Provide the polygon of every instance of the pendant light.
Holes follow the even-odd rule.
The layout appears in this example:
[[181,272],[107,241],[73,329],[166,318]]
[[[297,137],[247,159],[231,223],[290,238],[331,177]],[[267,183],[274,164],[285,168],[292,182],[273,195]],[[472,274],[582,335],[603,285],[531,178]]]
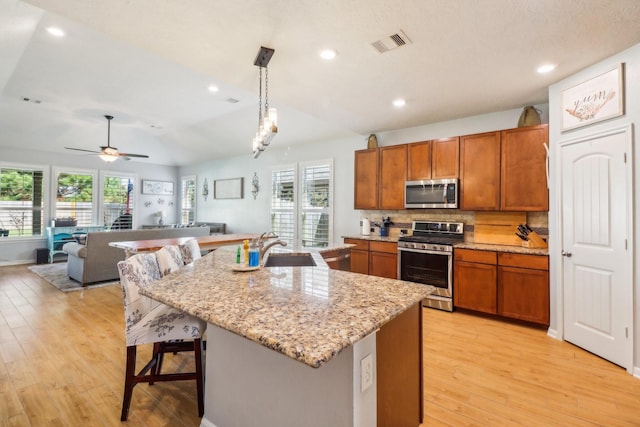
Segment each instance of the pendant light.
[[[277,120],[277,109],[269,106],[268,89],[268,64],[275,51],[271,48],[261,47],[253,64],[259,67],[259,101],[258,124],[257,132],[253,139],[253,157],[256,158],[261,154],[270,143],[273,138],[278,131]],[[262,106],[263,84],[263,74],[264,76],[264,95],[265,100],[264,105],[264,111]]]

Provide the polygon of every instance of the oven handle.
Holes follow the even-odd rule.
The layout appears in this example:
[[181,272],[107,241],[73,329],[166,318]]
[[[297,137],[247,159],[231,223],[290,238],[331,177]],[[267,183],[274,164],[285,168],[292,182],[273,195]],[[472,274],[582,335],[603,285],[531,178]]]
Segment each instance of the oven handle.
[[440,255],[448,256],[452,256],[452,252],[434,251],[422,249],[399,248],[398,248],[398,253],[399,253],[403,251],[408,252],[412,252],[425,254]]

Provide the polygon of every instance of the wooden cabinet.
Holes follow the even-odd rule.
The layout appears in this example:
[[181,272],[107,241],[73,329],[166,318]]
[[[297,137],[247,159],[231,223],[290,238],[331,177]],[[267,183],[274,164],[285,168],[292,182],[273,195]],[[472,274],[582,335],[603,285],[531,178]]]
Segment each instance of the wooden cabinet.
[[416,142],[407,145],[407,180],[454,178],[459,178],[459,137],[454,137],[430,141]]
[[500,210],[500,146],[501,136],[500,131],[480,134],[463,136],[460,140],[460,210]]
[[355,244],[356,246],[351,248],[351,252],[350,271],[356,273],[369,274],[369,240],[357,239],[345,238],[344,241],[345,244]]
[[454,306],[545,325],[549,325],[549,289],[548,256],[507,253],[500,253],[467,249],[454,249]]
[[460,210],[522,211],[548,211],[548,194],[546,174],[546,151],[543,144],[548,141],[548,125],[543,125],[472,135],[462,136],[460,142]]
[[424,141],[407,144],[407,180],[431,179],[431,141]]
[[389,242],[371,241],[369,244],[369,274],[375,276],[397,279],[397,244],[393,242]]
[[404,187],[406,179],[407,163],[407,144],[379,148],[379,209],[404,209]]
[[378,148],[374,149],[361,150],[355,151],[354,178],[354,209],[378,209],[378,177],[379,159]]
[[344,241],[347,244],[355,244],[356,246],[351,249],[351,272],[390,278],[397,278],[397,243],[393,242],[371,241],[363,239],[345,238]]
[[546,325],[549,325],[549,285],[548,256],[500,253],[498,257],[498,314],[508,317]]
[[454,306],[492,314],[497,314],[497,258],[495,252],[485,251],[479,251],[464,249],[455,249],[454,254]]
[[431,178],[434,179],[455,178],[459,178],[459,137],[453,137],[433,140],[431,144],[432,150],[431,156],[432,170]]
[[549,194],[546,173],[547,157],[544,143],[548,143],[548,124],[524,128],[519,128],[502,131],[501,138],[501,210],[510,211],[548,211],[549,203]]

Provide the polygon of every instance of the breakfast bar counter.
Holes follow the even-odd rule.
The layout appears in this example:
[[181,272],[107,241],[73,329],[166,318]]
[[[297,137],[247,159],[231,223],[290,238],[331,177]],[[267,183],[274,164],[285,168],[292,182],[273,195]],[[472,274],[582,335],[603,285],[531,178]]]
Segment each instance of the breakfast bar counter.
[[[204,426],[297,425],[376,426],[376,405],[378,421],[399,408],[380,407],[390,390],[380,390],[381,382],[400,375],[407,367],[389,366],[397,363],[407,365],[407,360],[393,359],[407,357],[404,353],[417,353],[413,375],[419,386],[421,382],[421,320],[420,301],[433,291],[433,287],[406,282],[329,269],[319,253],[313,253],[317,267],[272,267],[243,272],[234,271],[236,254],[234,247],[223,247],[142,289],[141,293],[207,321],[206,388]],[[411,415],[397,415],[414,420],[406,424],[396,420],[393,425],[420,425],[422,398]],[[402,349],[403,340],[408,341],[407,345],[417,351]],[[410,329],[409,338],[403,337]],[[376,401],[376,379],[378,384]]]

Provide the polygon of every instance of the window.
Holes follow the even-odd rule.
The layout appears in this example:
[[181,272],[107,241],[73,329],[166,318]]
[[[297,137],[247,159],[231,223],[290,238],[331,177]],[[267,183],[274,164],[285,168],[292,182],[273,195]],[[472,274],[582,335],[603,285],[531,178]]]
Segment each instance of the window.
[[196,176],[186,176],[181,178],[181,203],[180,224],[190,224],[195,222],[196,196]]
[[320,162],[304,163],[299,164],[300,175],[297,176],[298,165],[289,166],[272,171],[272,178],[271,229],[292,247],[328,247],[332,242],[332,212],[333,162],[329,160]]
[[102,177],[102,216],[104,225],[112,229],[133,229],[134,200],[134,182],[137,182],[137,177],[133,176],[104,174]]
[[43,234],[44,223],[43,216],[44,184],[44,170],[40,168],[0,166],[0,238],[20,236],[38,236]]
[[272,171],[272,190],[271,213],[271,229],[284,241],[293,248],[296,238],[296,226],[295,215],[296,209],[294,196],[296,188],[295,182],[296,170],[294,166]]
[[85,172],[60,171],[55,174],[56,195],[55,198],[55,212],[54,217],[59,218],[76,218],[78,226],[94,225],[94,190],[95,174],[92,172]]
[[302,188],[302,192],[300,202],[300,221],[302,244],[303,247],[328,247],[330,239],[329,209],[332,204],[331,202],[332,170],[331,164],[326,163],[314,164],[310,164],[301,168],[301,177],[300,181]]

